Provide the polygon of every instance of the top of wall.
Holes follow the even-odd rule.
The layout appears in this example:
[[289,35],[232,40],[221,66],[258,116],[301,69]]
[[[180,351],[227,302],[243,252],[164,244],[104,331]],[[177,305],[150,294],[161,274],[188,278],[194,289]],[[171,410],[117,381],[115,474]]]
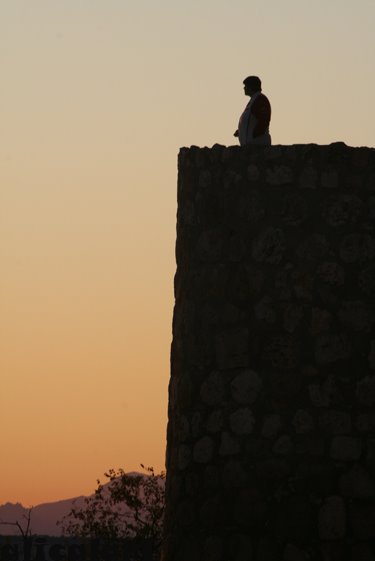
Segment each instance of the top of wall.
[[[260,184],[264,187],[286,185],[309,189],[320,188],[354,190],[364,187],[371,191],[375,191],[375,149],[367,147],[350,147],[341,141],[328,145],[307,144],[285,145],[276,145],[264,148],[260,146],[231,146],[227,147],[217,144],[211,148],[194,146],[181,148],[178,158],[179,171],[195,168],[196,172],[204,168],[218,171],[224,171],[230,168],[235,174],[238,170],[242,179],[249,183]],[[196,179],[198,188],[207,186],[214,178],[207,173],[199,173]],[[236,183],[240,178],[233,176],[232,183]]]
[[204,158],[208,157],[210,161],[220,161],[224,162],[228,160],[246,160],[271,161],[285,158],[291,162],[301,159],[304,160],[314,160],[319,156],[332,157],[332,159],[344,157],[353,157],[353,164],[363,168],[367,163],[368,158],[374,166],[375,164],[375,148],[369,147],[354,147],[348,146],[343,142],[336,142],[328,145],[309,144],[277,145],[266,147],[254,145],[246,146],[242,147],[237,145],[229,146],[225,146],[218,144],[214,144],[211,148],[207,147],[200,147],[193,145],[189,147],[181,147],[179,154],[179,163],[184,164],[186,160],[192,160],[196,159],[197,164],[201,163]]

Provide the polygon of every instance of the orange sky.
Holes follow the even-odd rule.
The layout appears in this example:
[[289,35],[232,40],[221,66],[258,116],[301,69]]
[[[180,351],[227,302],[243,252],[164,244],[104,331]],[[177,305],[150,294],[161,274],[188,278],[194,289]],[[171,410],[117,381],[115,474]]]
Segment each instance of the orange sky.
[[0,504],[9,501],[30,505],[92,492],[97,477],[112,466],[134,471],[142,463],[163,469],[172,317],[176,197],[176,158],[180,146],[236,143],[232,136],[245,103],[241,81],[249,74],[259,74],[273,107],[271,130],[274,144],[344,141],[348,144],[375,146],[375,78],[373,73],[375,4],[372,0],[283,0],[232,0],[192,0],[188,3],[169,0],[13,0],[0,5],[0,52],[2,75],[0,98],[0,369],[2,384],[0,395],[1,449],[0,476]]

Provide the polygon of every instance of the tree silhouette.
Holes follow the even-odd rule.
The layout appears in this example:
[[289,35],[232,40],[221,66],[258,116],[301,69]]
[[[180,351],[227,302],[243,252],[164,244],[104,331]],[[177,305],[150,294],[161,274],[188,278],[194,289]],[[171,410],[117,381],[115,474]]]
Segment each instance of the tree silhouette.
[[93,496],[86,498],[84,506],[79,508],[74,505],[69,513],[58,523],[62,528],[64,535],[109,540],[121,538],[129,538],[152,539],[156,547],[160,547],[164,513],[164,494],[165,472],[155,474],[154,469],[140,464],[146,474],[128,474],[121,468],[117,470],[111,469],[103,475],[109,480],[104,484],[97,480],[97,487]]

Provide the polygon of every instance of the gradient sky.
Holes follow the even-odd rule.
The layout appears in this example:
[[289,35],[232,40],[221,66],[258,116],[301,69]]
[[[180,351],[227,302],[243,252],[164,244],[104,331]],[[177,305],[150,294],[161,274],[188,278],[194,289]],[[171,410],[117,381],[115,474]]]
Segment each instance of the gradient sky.
[[0,504],[9,501],[30,505],[92,492],[96,481],[109,467],[137,470],[141,462],[162,470],[164,466],[165,437],[173,297],[177,154],[180,146],[237,143],[232,135],[246,102],[241,81],[249,74],[259,74],[273,108],[271,131],[274,144],[345,142],[353,146],[375,146],[374,0],[160,0],[2,0],[0,7],[0,253],[0,425],[1,429]]

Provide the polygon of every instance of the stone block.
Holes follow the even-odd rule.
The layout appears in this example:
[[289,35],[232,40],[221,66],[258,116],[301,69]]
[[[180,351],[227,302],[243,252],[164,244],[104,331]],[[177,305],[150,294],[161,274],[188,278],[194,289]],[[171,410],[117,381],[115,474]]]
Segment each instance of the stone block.
[[308,387],[309,394],[311,402],[315,407],[327,407],[330,405],[342,400],[342,399],[335,380],[332,375],[327,377],[327,378],[324,382],[311,384]]
[[203,427],[203,420],[202,415],[199,411],[195,411],[192,415],[191,420],[191,433],[193,437],[193,438],[197,438],[202,435]]
[[286,193],[283,198],[281,208],[281,215],[283,223],[289,226],[293,226],[295,227],[299,226],[305,222],[309,214],[309,210],[307,202],[305,197],[299,195],[294,191],[291,193]]
[[240,450],[240,446],[238,440],[232,435],[228,432],[224,431],[221,435],[221,441],[219,451],[220,456],[228,456],[237,454]]
[[283,165],[279,165],[267,170],[266,175],[266,182],[271,185],[276,186],[291,184],[293,181],[293,172],[291,168],[287,166]]
[[191,499],[186,499],[186,500],[179,502],[176,511],[175,515],[178,522],[181,526],[185,528],[189,526],[193,523],[195,515],[194,508],[194,501]]
[[275,265],[280,263],[283,257],[285,251],[286,245],[284,232],[279,228],[269,227],[258,236],[253,243],[252,250],[252,255],[255,261],[262,263],[273,264]]
[[224,424],[224,415],[222,410],[218,409],[216,409],[209,415],[206,423],[206,427],[207,431],[211,433],[215,433],[219,432],[222,428]]
[[330,328],[332,320],[332,314],[327,310],[314,307],[311,312],[311,316],[310,331],[312,335],[319,335],[320,333],[328,331]]
[[240,492],[234,503],[234,508],[233,512],[234,520],[240,528],[247,528],[249,531],[258,529],[262,527],[267,517],[268,506],[266,501],[258,487],[253,486],[251,487],[246,487],[242,490]]
[[294,440],[296,454],[303,456],[311,456],[316,457],[325,455],[326,445],[324,437],[314,434],[307,433],[302,435],[297,436]]
[[216,371],[211,373],[203,383],[201,387],[200,394],[202,401],[207,405],[212,406],[219,405],[223,402],[225,394],[225,382],[222,374]]
[[362,451],[362,447],[361,440],[357,438],[346,436],[337,436],[332,439],[330,450],[330,457],[334,460],[347,462],[348,461],[355,461],[359,459]]
[[262,381],[258,373],[249,369],[247,369],[240,372],[233,380],[230,385],[232,398],[238,403],[243,404],[251,404],[255,402],[261,392],[262,386]]
[[310,384],[308,387],[309,394],[312,405],[316,407],[327,407],[330,403],[330,398],[327,394],[322,388],[319,384]]
[[350,434],[352,431],[352,427],[350,414],[344,411],[333,409],[320,413],[318,422],[320,429],[325,433],[336,435],[341,435]]
[[261,322],[268,324],[273,324],[276,322],[277,316],[273,300],[269,297],[265,297],[257,303],[254,307],[254,312],[257,319]]
[[258,478],[270,481],[277,481],[282,479],[289,475],[291,471],[288,462],[284,459],[276,458],[272,458],[256,462],[256,469]]
[[339,484],[340,493],[344,496],[347,497],[359,499],[373,499],[375,496],[375,483],[367,471],[360,465],[356,465],[340,477]]
[[237,533],[230,536],[226,545],[226,558],[235,561],[254,561],[253,552],[252,541],[250,537],[244,534]]
[[196,258],[203,262],[209,262],[211,263],[220,262],[223,256],[224,245],[223,242],[223,236],[220,232],[219,228],[215,228],[202,232],[198,239],[195,251]]
[[358,403],[363,406],[369,407],[375,405],[375,375],[371,376],[367,376],[361,379],[357,384],[356,391],[356,395]]
[[201,188],[205,188],[210,186],[212,182],[212,176],[210,170],[202,169],[200,172],[198,182],[198,186]]
[[310,561],[310,556],[307,552],[293,544],[287,544],[287,545],[284,551],[283,561]]
[[203,555],[203,559],[206,561],[223,561],[223,548],[224,546],[222,537],[215,535],[208,537],[205,542],[204,546]]
[[296,434],[303,434],[311,432],[314,428],[314,420],[311,414],[307,410],[299,409],[295,414],[293,420],[293,424]]
[[267,438],[272,438],[276,436],[281,430],[283,425],[282,420],[280,415],[276,414],[267,415],[264,419],[261,432],[262,437]]
[[303,319],[304,315],[304,307],[301,305],[289,304],[285,309],[283,315],[283,326],[285,330],[289,333],[295,332],[298,327]]
[[184,533],[179,539],[174,542],[175,548],[171,547],[172,543],[168,544],[166,551],[167,559],[173,559],[173,561],[200,561],[201,557],[200,544],[194,532],[190,532],[189,529],[185,529]]
[[258,545],[257,552],[256,561],[280,561],[280,555],[277,547],[274,541],[271,537],[267,537],[260,540]]
[[[322,234],[316,232],[301,240],[297,248],[297,254],[302,263],[309,265],[315,265],[317,268],[323,260],[329,255],[329,244],[327,238]],[[312,280],[311,275],[309,280]]]
[[342,333],[340,334],[327,333],[320,336],[316,341],[315,358],[318,365],[324,365],[329,364],[346,359],[350,356],[351,348],[349,341],[346,335]]
[[270,457],[271,442],[267,439],[265,439],[255,435],[250,435],[245,437],[244,443],[245,447],[246,455],[251,461]]
[[372,312],[364,302],[356,300],[354,301],[347,301],[343,302],[338,314],[340,321],[349,329],[356,332],[369,332],[374,324],[374,317]]
[[355,425],[357,429],[360,433],[371,433],[375,432],[375,411],[369,410],[368,412],[359,414],[356,419]]
[[190,433],[190,428],[189,421],[186,416],[182,416],[178,418],[176,425],[176,430],[179,441],[181,442],[185,441],[188,437]]
[[260,175],[260,172],[258,167],[254,164],[250,164],[247,169],[247,177],[249,181],[254,182],[258,180]]
[[316,559],[319,559],[319,561],[346,561],[348,558],[348,545],[342,540],[336,540],[330,541],[321,542],[318,548],[318,553]]
[[318,278],[327,284],[333,286],[339,287],[343,285],[345,281],[345,273],[344,269],[341,265],[336,262],[329,261],[325,261],[318,266],[317,273]]
[[230,460],[223,466],[222,477],[222,483],[225,488],[240,488],[246,484],[247,478],[247,474],[242,462],[238,460]]
[[265,214],[264,201],[259,190],[251,189],[242,194],[241,202],[239,210],[240,215],[247,223],[254,227],[259,225]]
[[297,466],[293,475],[293,483],[296,490],[301,493],[317,496],[324,496],[334,494],[336,491],[337,485],[335,469],[331,462],[324,458],[319,459],[309,458],[304,458]]
[[345,537],[346,529],[346,509],[344,500],[339,496],[331,496],[326,499],[319,511],[318,520],[318,530],[320,539],[325,540],[336,540]]
[[221,498],[220,494],[215,494],[204,501],[200,509],[200,516],[199,520],[201,527],[205,529],[207,533],[208,532],[214,532],[221,526],[223,519],[225,515],[224,508]]
[[329,170],[326,170],[322,172],[321,177],[321,186],[324,188],[332,189],[336,189],[338,186],[338,174],[337,170],[333,169]]
[[186,495],[194,496],[200,491],[201,487],[201,480],[197,472],[193,471],[190,471],[186,473],[185,478],[185,489]]
[[275,537],[279,540],[295,542],[304,542],[313,540],[316,533],[316,514],[313,507],[306,498],[298,497],[291,497],[280,503],[274,515],[274,520],[272,526]]
[[338,228],[346,225],[355,224],[360,218],[363,208],[363,204],[361,199],[355,195],[344,193],[340,193],[328,202],[324,213],[327,223],[334,228]]
[[216,491],[221,485],[221,472],[219,467],[215,465],[207,465],[205,469],[204,476],[204,483],[205,487],[209,492]]
[[368,358],[369,364],[371,369],[375,369],[375,340],[371,340],[370,345],[370,352],[368,356]]
[[314,167],[310,166],[306,166],[302,171],[300,174],[299,179],[299,187],[303,189],[314,189],[317,187],[318,177],[318,173],[316,169]]
[[190,447],[184,444],[179,447],[178,454],[178,467],[180,470],[184,470],[189,464],[191,460],[191,451]]
[[298,352],[299,350],[295,342],[295,340],[289,333],[284,335],[276,335],[269,338],[265,343],[263,353],[263,359],[269,362],[275,369],[282,370],[290,370],[295,368],[299,361]]
[[217,335],[215,340],[216,358],[217,364],[219,369],[222,370],[247,367],[249,360],[249,330],[246,328],[233,328]]
[[254,429],[254,417],[251,410],[248,408],[241,408],[231,414],[229,418],[231,430],[238,435],[244,435],[252,433]]
[[359,272],[358,277],[358,285],[361,291],[369,298],[373,301],[375,297],[375,264],[370,264],[369,266],[365,267]]
[[286,456],[290,455],[293,451],[294,450],[294,446],[293,441],[291,437],[287,435],[282,435],[277,439],[272,448],[273,453],[277,455]]
[[372,548],[369,544],[363,543],[358,543],[353,545],[351,549],[351,561],[375,561],[375,556],[374,552]]
[[354,503],[349,504],[349,520],[353,535],[359,540],[375,540],[375,504],[371,503],[371,504],[352,502]]
[[214,450],[214,442],[212,438],[207,436],[202,437],[195,445],[193,451],[193,458],[195,462],[202,463],[207,463],[213,458]]
[[368,234],[356,233],[352,233],[343,237],[340,248],[340,256],[342,261],[347,264],[356,263],[366,263],[369,261],[373,260],[375,251],[375,240]]
[[366,445],[367,450],[366,457],[366,465],[367,467],[373,476],[375,473],[375,439],[368,439]]

